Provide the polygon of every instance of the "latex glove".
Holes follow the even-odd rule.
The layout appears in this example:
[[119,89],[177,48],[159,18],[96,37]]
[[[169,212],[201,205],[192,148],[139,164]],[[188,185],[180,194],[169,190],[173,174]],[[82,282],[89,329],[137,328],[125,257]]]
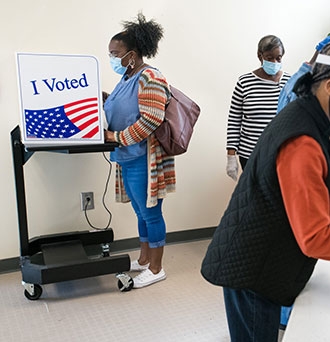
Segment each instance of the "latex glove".
[[327,37],[317,44],[316,48],[314,48],[318,51],[322,50],[322,49],[326,44],[330,43],[330,35],[327,36]]
[[238,162],[236,156],[237,155],[227,155],[227,164],[226,169],[227,175],[233,179],[235,181],[237,180],[238,172]]

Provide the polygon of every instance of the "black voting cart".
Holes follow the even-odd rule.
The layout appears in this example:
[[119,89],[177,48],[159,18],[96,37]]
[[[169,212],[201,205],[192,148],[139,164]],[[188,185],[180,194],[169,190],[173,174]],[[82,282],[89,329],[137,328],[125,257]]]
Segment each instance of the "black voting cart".
[[[77,231],[46,235],[29,238],[26,203],[24,176],[24,166],[34,153],[40,151],[58,152],[71,154],[76,153],[93,153],[113,150],[118,144],[110,143],[90,145],[58,146],[26,147],[21,140],[20,126],[11,131],[11,138],[15,178],[20,248],[20,267],[22,275],[22,283],[25,289],[24,294],[28,299],[33,300],[40,298],[42,291],[41,285],[58,282],[116,273],[118,280],[118,286],[121,291],[129,291],[133,286],[133,279],[123,272],[130,270],[130,258],[127,254],[112,256],[110,254],[111,244],[114,240],[113,229],[90,231]],[[95,250],[99,250],[99,257],[95,257]]]

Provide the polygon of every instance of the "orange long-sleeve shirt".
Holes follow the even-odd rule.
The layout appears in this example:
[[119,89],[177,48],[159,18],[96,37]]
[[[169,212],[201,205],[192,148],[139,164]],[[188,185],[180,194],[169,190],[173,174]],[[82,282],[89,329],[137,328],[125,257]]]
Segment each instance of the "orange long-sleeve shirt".
[[289,140],[282,146],[277,157],[276,166],[283,200],[290,224],[298,244],[304,254],[310,257],[330,260],[330,205],[329,192],[325,182],[328,172],[328,166],[320,145],[312,138],[308,136],[301,136]]

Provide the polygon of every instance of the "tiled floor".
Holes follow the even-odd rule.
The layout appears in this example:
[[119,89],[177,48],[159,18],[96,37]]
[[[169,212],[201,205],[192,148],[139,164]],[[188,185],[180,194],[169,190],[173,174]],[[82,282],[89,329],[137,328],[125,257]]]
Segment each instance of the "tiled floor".
[[[39,300],[29,301],[24,297],[20,271],[0,275],[0,341],[7,342],[35,341],[56,342],[90,342],[153,341],[162,342],[168,341],[229,342],[221,288],[210,285],[200,276],[200,265],[209,241],[205,240],[165,246],[164,267],[167,274],[167,280],[143,289],[136,289],[122,293],[118,290],[115,275],[109,275],[47,285],[43,285],[43,294]],[[133,259],[138,255],[138,251],[130,251],[130,255]]]

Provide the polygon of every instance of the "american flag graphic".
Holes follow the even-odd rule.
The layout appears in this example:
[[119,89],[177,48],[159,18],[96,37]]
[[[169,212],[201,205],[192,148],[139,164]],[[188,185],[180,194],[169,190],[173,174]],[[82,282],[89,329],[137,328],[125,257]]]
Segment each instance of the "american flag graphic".
[[98,98],[94,97],[73,102],[60,106],[52,108],[35,110],[25,109],[25,114],[26,134],[28,138],[92,138],[99,133]]

